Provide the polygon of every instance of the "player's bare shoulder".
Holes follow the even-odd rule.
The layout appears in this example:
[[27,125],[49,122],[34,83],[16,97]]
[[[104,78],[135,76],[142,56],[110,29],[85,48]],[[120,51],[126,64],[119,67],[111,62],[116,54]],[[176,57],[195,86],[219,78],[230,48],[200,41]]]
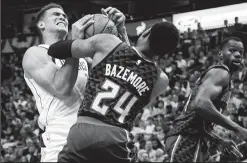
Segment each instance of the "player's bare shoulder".
[[211,82],[217,85],[225,86],[229,84],[230,76],[229,72],[227,70],[220,68],[214,68],[210,70],[205,74],[204,80],[206,80],[207,79],[213,81]]
[[167,75],[160,69],[159,70],[159,75],[157,80],[152,91],[151,98],[152,101],[154,99],[165,91],[169,83],[169,79]]
[[159,75],[160,79],[161,80],[164,82],[167,82],[168,84],[169,80],[169,79],[165,72],[163,72],[160,68],[160,77]]
[[112,50],[115,47],[120,43],[122,42],[117,36],[110,34],[99,34],[92,37],[95,37],[95,47],[98,49],[106,51]]
[[42,66],[48,62],[51,61],[51,57],[47,55],[47,49],[41,47],[35,46],[31,46],[33,47],[28,48],[23,57],[22,62],[22,66],[26,74],[30,74],[28,73],[33,70]]
[[28,48],[24,55],[22,63],[23,61],[24,65],[25,63],[30,61],[31,60],[35,60],[33,61],[40,60],[42,63],[42,61],[50,58],[47,54],[47,49],[41,47],[35,46],[31,46],[33,47]]

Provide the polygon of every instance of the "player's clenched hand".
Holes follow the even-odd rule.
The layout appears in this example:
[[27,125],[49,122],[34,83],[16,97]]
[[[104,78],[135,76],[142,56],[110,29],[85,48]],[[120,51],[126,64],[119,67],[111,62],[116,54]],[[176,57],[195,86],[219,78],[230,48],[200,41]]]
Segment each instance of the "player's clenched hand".
[[223,152],[227,154],[232,154],[236,156],[237,157],[242,158],[243,156],[242,154],[238,149],[237,145],[231,140],[224,140],[220,142],[220,145],[222,149],[222,153]]
[[125,30],[125,22],[126,18],[124,14],[119,10],[113,7],[109,7],[105,9],[101,9],[102,14],[103,14],[109,17],[116,25],[118,29],[118,32],[125,32],[122,30]]
[[71,30],[72,39],[84,39],[84,30],[89,26],[95,22],[93,20],[89,20],[94,16],[92,15],[87,15],[83,17],[77,21],[73,24],[72,25],[72,32]]

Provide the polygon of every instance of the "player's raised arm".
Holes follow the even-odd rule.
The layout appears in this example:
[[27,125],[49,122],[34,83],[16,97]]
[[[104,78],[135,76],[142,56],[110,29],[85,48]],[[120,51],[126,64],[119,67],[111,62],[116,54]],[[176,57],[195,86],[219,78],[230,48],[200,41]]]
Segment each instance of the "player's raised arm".
[[118,30],[119,36],[120,36],[122,41],[127,43],[129,46],[130,44],[128,37],[127,32],[125,25],[125,22],[126,18],[124,14],[119,10],[113,7],[109,7],[105,9],[101,9],[102,14],[103,14],[109,17],[116,25]]
[[[38,84],[44,88],[49,92],[57,96],[58,97],[63,97],[71,94],[71,90],[72,92],[77,77],[78,71],[78,60],[74,60],[73,58],[69,58],[65,60],[65,64],[59,69],[52,61],[50,57],[46,54],[47,50],[43,48],[37,47],[30,47],[26,52],[23,59],[22,64],[24,70],[27,75],[31,78],[35,80]],[[76,61],[77,63],[74,62]]]
[[121,42],[121,40],[115,36],[111,34],[98,34],[91,37],[87,39],[83,40],[81,39],[84,39],[84,31],[86,27],[82,25],[85,24],[88,20],[83,17],[73,24],[72,27],[71,35],[76,39],[72,40],[64,40],[51,45],[48,51],[48,55],[59,59],[63,59],[71,57],[78,58],[83,58],[88,57],[93,58],[96,53],[104,53],[102,54],[108,53],[117,45]]
[[93,58],[96,53],[99,53],[104,54],[108,53],[121,42],[116,36],[109,34],[100,34],[93,36],[85,40],[83,40],[77,39],[72,41],[70,40],[61,41],[51,45],[48,51],[48,55],[49,55],[56,58],[62,59],[71,57],[78,58],[83,58],[88,57]]
[[193,101],[192,107],[195,107],[195,111],[206,120],[215,123],[235,132],[238,132],[241,127],[240,126],[224,116],[216,109],[212,101],[216,99],[220,94],[221,93],[223,88],[228,85],[229,80],[230,76],[226,70],[219,69],[215,69],[209,71],[204,78],[203,82],[200,86],[195,98],[194,103]]

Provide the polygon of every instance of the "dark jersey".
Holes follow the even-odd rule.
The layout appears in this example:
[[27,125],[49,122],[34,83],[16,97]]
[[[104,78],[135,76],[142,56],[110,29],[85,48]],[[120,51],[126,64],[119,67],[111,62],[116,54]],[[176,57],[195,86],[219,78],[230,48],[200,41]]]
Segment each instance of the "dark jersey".
[[79,116],[89,116],[100,120],[104,122],[115,126],[122,127],[128,129],[132,126],[135,118],[149,102],[152,90],[156,81],[157,81],[159,73],[158,69],[154,63],[147,61],[140,57],[136,51],[125,43],[120,43],[117,47],[110,52],[104,59],[91,70],[84,95],[84,99],[78,113]]
[[[219,65],[215,65],[210,67],[204,72],[202,74],[192,89],[192,91],[190,97],[188,98],[183,110],[183,111],[179,117],[174,121],[173,128],[168,134],[167,136],[178,135],[180,134],[185,135],[187,134],[192,135],[203,136],[208,136],[212,137],[210,134],[213,128],[214,124],[205,120],[204,119],[204,118],[197,114],[196,114],[195,110],[191,106],[192,101],[194,100],[200,85],[202,84],[202,80],[205,75],[209,70],[219,68],[227,70],[229,73],[229,69],[224,65],[220,64]],[[231,89],[230,80],[229,83],[225,88],[224,87],[220,95],[213,101],[212,101],[217,110],[221,112],[222,111],[227,108],[227,102],[229,101],[231,94],[230,87]]]

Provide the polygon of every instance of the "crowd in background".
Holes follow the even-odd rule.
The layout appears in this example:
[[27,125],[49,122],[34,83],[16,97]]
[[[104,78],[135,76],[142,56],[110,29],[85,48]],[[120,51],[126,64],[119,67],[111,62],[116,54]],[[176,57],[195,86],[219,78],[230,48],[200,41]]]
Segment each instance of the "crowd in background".
[[[221,40],[238,32],[241,31],[242,25],[238,23],[236,18],[236,22],[233,26],[229,27],[226,20],[224,28],[208,31],[203,30],[199,22],[197,30],[191,30],[181,33],[180,44],[173,54],[168,55],[160,61],[159,65],[168,76],[170,81],[167,90],[148,106],[144,110],[140,119],[136,121],[131,132],[134,136],[135,145],[138,152],[137,155],[139,162],[151,161],[149,162],[161,162],[167,159],[164,140],[165,136],[172,126],[172,122],[181,112],[190,87],[200,75],[202,71],[207,69],[211,65],[217,62],[218,46]],[[39,115],[36,107],[34,98],[30,90],[27,86],[24,80],[21,60],[22,62],[23,53],[20,54],[2,55],[1,66],[2,64],[1,107],[1,158],[2,162],[39,162],[40,158],[40,147],[39,136],[41,132],[38,126],[37,120]],[[229,104],[229,109],[222,113],[242,126],[247,127],[247,70],[245,66],[242,70],[233,75],[232,85],[233,95]],[[214,131],[220,136],[227,139],[232,139],[237,143],[241,142],[229,131],[217,126]],[[222,154],[221,157],[215,157],[216,161],[231,160],[237,160],[233,157],[230,157]],[[247,158],[247,148],[245,144],[239,147],[241,151]],[[131,44],[135,45],[135,40],[131,39]],[[245,63],[247,66],[247,61],[245,57]],[[11,32],[11,26],[8,31]]]

